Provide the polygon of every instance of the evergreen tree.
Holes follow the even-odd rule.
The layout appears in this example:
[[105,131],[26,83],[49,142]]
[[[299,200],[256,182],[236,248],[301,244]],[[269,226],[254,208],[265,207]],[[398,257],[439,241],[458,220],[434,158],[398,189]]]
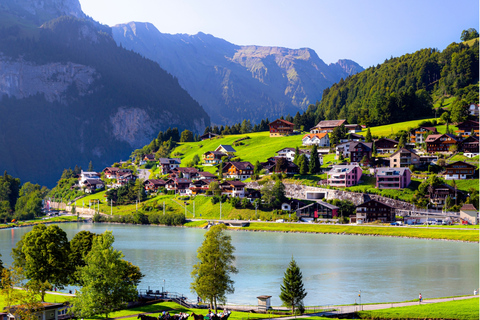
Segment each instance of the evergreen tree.
[[300,153],[298,145],[295,149],[295,152],[293,162],[294,163],[298,166],[299,166],[298,159],[299,161]]
[[292,309],[292,314],[295,314],[295,309],[299,308],[303,310],[303,299],[306,297],[307,293],[304,288],[303,282],[303,278],[302,273],[296,262],[293,257],[287,269],[284,274],[283,283],[280,289],[281,289],[280,298],[285,306]]
[[89,163],[88,170],[86,171],[90,172],[93,172],[94,170],[93,164],[91,160]]
[[186,129],[181,133],[180,142],[192,142],[194,141],[193,137],[193,133],[189,130]]
[[301,175],[306,175],[308,174],[309,166],[309,162],[307,157],[303,154],[299,157],[298,163],[299,161],[298,167],[299,165],[299,170]]
[[258,175],[262,169],[262,167],[259,161],[257,160],[254,166],[254,173]]
[[311,152],[309,168],[310,174],[318,174],[320,171],[320,164],[318,152],[317,145],[314,145]]
[[368,126],[367,131],[365,138],[365,142],[372,142],[373,140],[371,132],[369,127]]

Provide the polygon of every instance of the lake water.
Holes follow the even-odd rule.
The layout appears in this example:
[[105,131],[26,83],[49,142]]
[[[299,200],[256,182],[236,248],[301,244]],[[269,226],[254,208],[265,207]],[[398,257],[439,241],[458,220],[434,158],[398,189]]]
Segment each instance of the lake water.
[[[228,296],[228,303],[249,304],[255,305],[257,295],[272,295],[272,305],[280,305],[279,292],[285,270],[293,255],[303,274],[304,284],[308,294],[304,301],[305,305],[325,305],[354,303],[361,289],[363,303],[410,300],[417,298],[420,292],[426,298],[470,294],[479,287],[479,243],[466,243],[443,241],[360,236],[229,231],[235,248],[236,266],[240,273],[232,276],[235,282],[235,293]],[[188,228],[102,224],[70,223],[60,225],[67,233],[70,240],[78,231],[87,230],[98,234],[111,229],[115,237],[114,247],[122,251],[126,259],[139,266],[145,275],[138,289],[161,290],[164,284],[166,291],[181,293],[194,300],[197,296],[190,291],[192,265],[196,264],[196,251],[203,241],[205,230]],[[12,261],[10,255],[11,249],[30,228],[0,230],[0,251],[4,265],[10,265]]]

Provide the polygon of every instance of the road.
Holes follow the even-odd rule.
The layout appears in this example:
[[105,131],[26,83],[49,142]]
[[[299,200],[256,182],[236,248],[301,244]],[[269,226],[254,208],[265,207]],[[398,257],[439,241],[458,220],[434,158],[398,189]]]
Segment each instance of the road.
[[138,178],[144,181],[149,179],[150,174],[150,170],[148,169],[139,169],[137,170],[138,174]]

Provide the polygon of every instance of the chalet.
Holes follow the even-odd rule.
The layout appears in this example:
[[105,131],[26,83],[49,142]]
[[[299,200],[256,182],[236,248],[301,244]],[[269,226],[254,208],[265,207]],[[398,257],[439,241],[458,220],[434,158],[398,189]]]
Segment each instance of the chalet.
[[270,123],[269,122],[270,137],[273,137],[290,135],[293,133],[294,124],[288,121],[280,119],[278,119],[274,121]]
[[461,148],[459,149],[465,153],[479,154],[479,140],[478,136],[474,135],[470,135],[464,139],[461,143]]
[[88,193],[92,193],[96,191],[96,190],[103,189],[105,186],[104,182],[102,180],[98,179],[90,178],[84,179],[82,187],[84,187],[85,192]]
[[435,135],[429,135],[426,139],[427,152],[430,153],[443,152],[441,153],[450,152],[451,146],[459,146],[461,142],[459,138],[451,134],[437,134]]
[[167,190],[175,190],[176,193],[185,194],[186,194],[189,189],[191,182],[189,179],[183,178],[171,178],[166,181],[166,186]]
[[133,171],[130,169],[121,168],[115,167],[108,167],[103,170],[103,171],[105,178],[110,179],[117,179],[121,176],[128,173],[133,174]]
[[170,171],[174,169],[179,167],[181,163],[181,159],[177,158],[159,158],[159,165],[161,169],[161,171],[160,169],[161,174],[166,174]]
[[[274,173],[280,173],[291,174],[291,175],[299,173],[299,169],[297,165],[291,161],[285,158],[279,157],[271,157],[265,162],[261,163],[262,167],[265,171],[267,174]],[[277,168],[277,163],[279,159],[283,159],[283,164],[278,165],[282,167],[281,168]],[[281,169],[279,170],[276,169]]]
[[342,125],[343,124],[344,125],[348,124],[345,119],[341,120],[325,120],[321,121],[314,127],[310,129],[310,133],[328,133],[333,132],[333,129]]
[[155,156],[154,154],[148,154],[144,156],[143,160],[146,162],[152,162],[156,161]]
[[158,190],[165,187],[166,186],[166,182],[164,180],[160,179],[148,179],[143,183],[145,190],[151,193],[155,193],[159,191]]
[[92,172],[84,171],[82,169],[79,180],[80,179],[82,181],[88,179],[98,179],[100,178],[100,174],[96,172]]
[[385,138],[381,138],[377,140],[375,140],[375,145],[377,153],[382,154],[390,153],[394,153],[396,151],[399,142],[392,139]]
[[[286,159],[293,162],[295,155],[295,148],[284,148],[276,152],[277,156],[277,157]],[[299,155],[304,154],[309,160],[311,155],[311,150],[307,149],[299,149]],[[318,158],[319,156],[320,165],[323,165],[323,157],[319,154]]]
[[236,151],[231,145],[220,145],[213,151],[218,151],[223,153],[229,156],[235,156],[233,155],[237,152]]
[[478,214],[478,210],[475,208],[473,204],[464,204],[460,210],[460,219],[467,222],[468,223],[473,225],[477,225],[479,222]]
[[461,195],[461,192],[453,187],[447,184],[441,184],[434,186],[428,186],[428,196],[429,200],[433,207],[437,209],[442,208],[445,204],[446,198],[449,197],[452,199],[456,199],[457,195]]
[[421,126],[419,127],[411,130],[410,133],[410,143],[417,144],[421,144],[425,142],[425,138],[424,137],[429,134],[438,134],[437,130],[435,127],[431,127]]
[[209,133],[206,133],[199,137],[201,141],[208,140],[206,139],[211,139],[220,135],[211,132],[207,132]]
[[360,132],[362,131],[362,127],[360,125],[356,124],[345,124],[345,128],[346,128],[348,133],[355,133]]
[[330,219],[338,217],[340,208],[336,206],[320,200],[317,200],[316,202],[296,209],[296,214],[299,219],[318,219],[316,218]]
[[227,178],[233,178],[241,180],[244,180],[250,178],[253,173],[254,167],[250,162],[227,162],[223,167],[222,172],[224,176],[225,174]]
[[470,164],[462,161],[458,161],[453,163],[448,164],[445,168],[445,178],[446,180],[459,179],[466,179],[473,178],[474,173],[476,169],[476,166]]
[[217,180],[210,178],[206,178],[204,179],[200,179],[192,182],[189,187],[191,194],[195,195],[198,194],[202,194],[206,192],[209,188],[210,183]]
[[356,206],[356,219],[357,223],[364,223],[378,221],[382,222],[387,223],[395,222],[395,208],[388,205],[379,201],[373,199]]
[[327,181],[328,185],[338,187],[346,187],[355,186],[359,181],[362,175],[362,170],[359,165],[355,164],[349,165],[337,165],[333,166],[331,170],[328,173],[328,179]]
[[380,189],[402,189],[408,187],[411,181],[411,172],[409,168],[377,168],[375,171],[376,187]]
[[463,135],[468,135],[472,133],[478,135],[479,133],[479,121],[467,120],[463,122],[456,125],[458,129],[458,133],[460,133]]
[[329,147],[330,145],[330,141],[328,133],[311,133],[303,136],[302,140],[302,144],[306,146],[315,145],[319,146],[320,147]]
[[197,177],[196,178],[197,180],[210,179],[216,179],[217,176],[216,175],[209,172],[201,172],[201,171],[197,173]]
[[[40,309],[33,311],[31,318],[41,320],[58,320],[60,315],[64,313],[64,310],[69,307],[64,303],[57,303],[41,302],[41,306]],[[25,307],[21,305],[11,306],[6,318],[10,320],[20,320],[20,313],[22,312],[17,311]]]
[[421,165],[420,158],[421,157],[414,152],[408,149],[402,148],[392,154],[389,158],[390,168],[399,168],[408,167],[411,165],[417,167]]
[[228,181],[228,180],[223,182],[219,185],[222,191],[222,195],[226,195],[230,197],[236,197],[243,198],[245,194],[245,188],[246,184],[240,181]]
[[196,168],[190,167],[179,167],[172,169],[170,175],[171,178],[185,178],[190,180],[194,179],[197,175],[198,174],[198,170]]
[[244,197],[246,198],[252,203],[257,199],[261,199],[262,195],[260,191],[260,190],[246,188]]
[[361,162],[361,161],[365,155],[369,160],[372,155],[372,151],[373,143],[369,143],[354,141],[349,141],[336,146],[336,158],[339,159],[341,154],[345,158],[350,158],[351,162]]
[[207,151],[207,152],[203,154],[203,159],[205,164],[210,165],[216,165],[222,162],[221,158],[227,156],[227,154],[223,152],[219,151]]
[[130,171],[119,171],[118,173],[117,171],[116,182],[115,184],[114,182],[114,187],[118,187],[126,185],[129,181],[134,181],[138,178]]

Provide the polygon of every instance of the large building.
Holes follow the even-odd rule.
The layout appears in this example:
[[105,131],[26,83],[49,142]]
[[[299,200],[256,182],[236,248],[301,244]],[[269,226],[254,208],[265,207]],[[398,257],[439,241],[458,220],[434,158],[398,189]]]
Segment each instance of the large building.
[[351,164],[352,165],[337,165],[333,166],[331,170],[328,173],[328,179],[327,181],[328,185],[336,187],[346,187],[355,186],[359,181],[362,175],[362,170],[359,165],[355,165]]
[[459,179],[466,179],[473,178],[474,173],[476,169],[476,166],[470,164],[462,161],[458,161],[453,163],[449,164],[445,167],[445,178],[446,180]]
[[277,119],[269,124],[270,133],[270,137],[273,137],[291,135],[293,132],[294,124],[288,121],[280,119]]
[[370,200],[357,206],[356,207],[356,219],[357,223],[364,223],[369,222],[380,221],[386,223],[395,222],[395,208],[376,200]]
[[430,135],[426,138],[426,142],[427,152],[430,153],[443,152],[441,153],[451,152],[452,147],[455,146],[459,147],[461,140],[457,137],[451,134],[433,134],[435,135]]
[[411,172],[409,168],[377,168],[375,171],[376,183],[376,187],[380,189],[402,189],[408,187],[411,181]]
[[421,165],[420,156],[418,155],[414,152],[410,150],[403,148],[401,148],[390,156],[389,158],[390,162],[390,167],[393,168],[399,168],[408,167],[412,164],[415,168]]

